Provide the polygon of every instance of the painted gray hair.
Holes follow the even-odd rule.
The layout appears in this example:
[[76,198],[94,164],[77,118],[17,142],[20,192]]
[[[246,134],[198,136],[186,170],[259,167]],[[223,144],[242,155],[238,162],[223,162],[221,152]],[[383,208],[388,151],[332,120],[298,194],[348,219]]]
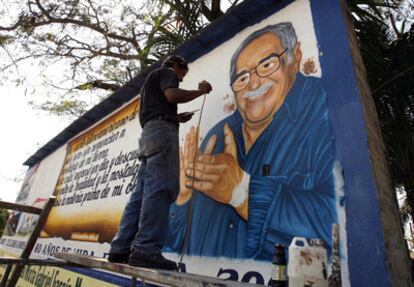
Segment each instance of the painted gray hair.
[[234,82],[236,78],[236,62],[242,50],[250,43],[254,40],[266,33],[272,33],[278,37],[281,41],[282,47],[287,50],[288,61],[290,62],[292,61],[293,49],[297,42],[297,37],[295,31],[291,22],[284,22],[273,25],[270,25],[263,28],[254,32],[247,37],[239,46],[233,55],[231,59],[230,78],[230,84]]

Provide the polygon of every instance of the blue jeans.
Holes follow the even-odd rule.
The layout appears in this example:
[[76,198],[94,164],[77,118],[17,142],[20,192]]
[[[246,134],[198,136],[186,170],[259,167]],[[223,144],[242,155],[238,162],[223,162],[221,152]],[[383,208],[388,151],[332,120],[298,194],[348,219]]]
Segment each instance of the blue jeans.
[[111,243],[110,253],[127,253],[133,250],[151,254],[161,252],[163,245],[168,233],[169,217],[169,209],[171,204],[176,200],[179,190],[179,154],[178,125],[170,122],[159,120],[151,120],[145,124],[139,143],[139,155],[141,160],[141,164],[138,173],[138,181],[125,207],[118,229],[117,233]]

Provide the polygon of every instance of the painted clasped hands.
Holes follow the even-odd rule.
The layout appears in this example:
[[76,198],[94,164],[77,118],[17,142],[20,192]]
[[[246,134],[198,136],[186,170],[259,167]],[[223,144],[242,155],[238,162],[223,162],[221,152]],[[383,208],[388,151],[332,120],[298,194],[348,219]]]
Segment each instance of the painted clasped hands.
[[[219,202],[233,205],[240,216],[247,220],[248,184],[248,178],[246,183],[246,175],[240,167],[237,158],[237,148],[233,133],[229,126],[226,124],[223,129],[224,135],[224,149],[223,153],[212,155],[217,139],[216,134],[209,138],[202,155],[198,150],[198,130],[192,127],[185,140],[184,148],[180,150],[180,193],[177,200],[177,204],[183,204],[191,198],[193,188],[201,192]],[[243,186],[240,185],[244,182]]]

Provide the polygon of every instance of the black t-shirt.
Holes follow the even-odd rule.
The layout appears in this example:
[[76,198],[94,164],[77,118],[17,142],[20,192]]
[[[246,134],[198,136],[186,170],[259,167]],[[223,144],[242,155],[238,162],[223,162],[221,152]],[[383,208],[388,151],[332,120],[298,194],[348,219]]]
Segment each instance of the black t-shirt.
[[148,75],[141,89],[141,95],[140,112],[139,114],[141,126],[144,126],[145,123],[152,119],[161,117],[165,120],[174,122],[178,124],[177,111],[177,104],[168,102],[163,92],[168,88],[176,88],[180,85],[178,79],[175,73],[172,69],[164,67],[155,70]]

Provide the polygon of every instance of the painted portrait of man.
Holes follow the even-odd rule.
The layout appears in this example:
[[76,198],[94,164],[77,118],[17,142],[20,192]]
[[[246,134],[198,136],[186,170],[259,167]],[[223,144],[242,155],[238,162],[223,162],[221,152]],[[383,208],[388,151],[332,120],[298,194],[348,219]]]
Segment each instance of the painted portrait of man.
[[270,25],[254,32],[244,39],[232,56],[230,68],[230,85],[234,95],[236,110],[209,130],[198,151],[195,147],[199,136],[197,129],[192,128],[186,136],[181,152],[181,168],[180,193],[170,212],[170,235],[166,250],[192,255],[237,258],[250,258],[260,260],[272,260],[275,242],[288,246],[295,236],[323,239],[329,250],[331,243],[331,225],[337,221],[333,172],[334,156],[334,144],[329,125],[326,104],[326,95],[320,78],[304,75],[299,71],[302,55],[301,46],[291,22],[283,22],[274,25]]

